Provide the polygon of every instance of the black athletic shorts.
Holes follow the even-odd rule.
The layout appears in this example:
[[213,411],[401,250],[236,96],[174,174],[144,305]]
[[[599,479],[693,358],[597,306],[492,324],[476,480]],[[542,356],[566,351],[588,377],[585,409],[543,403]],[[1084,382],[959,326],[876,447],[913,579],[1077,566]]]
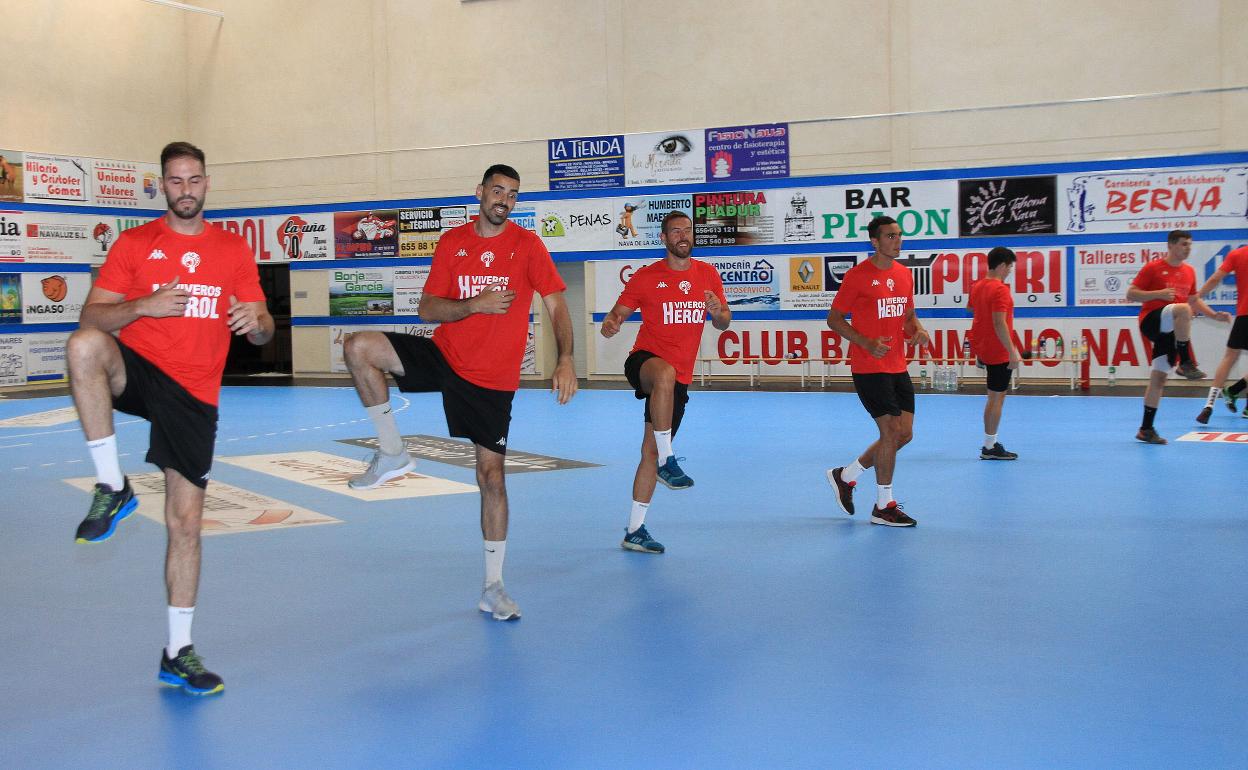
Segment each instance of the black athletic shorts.
[[505,454],[514,392],[486,388],[467,381],[454,371],[431,338],[392,332],[384,332],[401,361],[404,372],[403,376],[394,376],[401,392],[441,392],[449,435],[470,439],[475,444],[500,454]]
[[902,412],[915,413],[915,397],[913,384],[907,372],[901,373],[854,373],[851,377],[860,400],[873,419],[886,415],[900,416]]
[[[649,351],[639,350],[631,353],[625,361],[624,372],[627,380],[634,389],[636,399],[645,399],[644,412],[644,422],[652,423],[649,395],[641,390],[640,377],[641,368],[646,361],[657,356]],[[671,429],[674,438],[683,419],[686,405],[689,399],[688,392],[688,385],[677,382],[674,389],[672,422]]]
[[980,360],[980,364],[985,369],[987,374],[986,383],[987,390],[995,392],[1003,392],[1008,391],[1011,379],[1012,372],[1009,368],[1008,363],[996,364],[987,364]]
[[1162,333],[1160,329],[1163,308],[1154,309],[1139,322],[1140,333],[1152,343],[1152,356],[1154,360],[1159,357],[1165,356],[1170,364],[1174,365],[1177,360],[1177,342],[1173,331]]
[[199,488],[206,488],[212,463],[218,419],[218,408],[199,400],[155,365],[117,340],[125,368],[126,384],[122,393],[112,400],[116,410],[148,420],[151,425],[146,461],[164,470],[173,469]]
[[[1226,347],[1241,350],[1248,350],[1248,315],[1240,315],[1235,318],[1228,339]],[[1242,289],[1248,292],[1248,285]]]

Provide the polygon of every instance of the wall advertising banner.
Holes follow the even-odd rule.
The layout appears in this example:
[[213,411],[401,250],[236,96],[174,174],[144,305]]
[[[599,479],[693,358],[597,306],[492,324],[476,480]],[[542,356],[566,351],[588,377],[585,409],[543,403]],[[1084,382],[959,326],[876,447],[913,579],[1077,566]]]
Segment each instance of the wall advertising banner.
[[0,149],[0,202],[21,202],[24,198],[24,167],[23,152]]
[[535,214],[538,224],[538,234],[550,251],[610,250],[615,247],[617,226],[622,215],[615,206],[616,199],[580,199],[564,201],[540,201],[535,204]]
[[715,267],[721,279],[728,304],[733,311],[769,311],[779,309],[781,300],[780,277],[775,265],[783,263],[784,258],[775,256],[735,256],[706,258],[702,260]]
[[397,224],[397,210],[391,210],[362,212],[334,212],[335,257],[339,259],[354,258],[385,258],[397,256],[398,251]]
[[[0,339],[0,386],[25,384],[27,380],[26,357],[26,344],[25,337],[21,335],[2,335]],[[0,280],[5,276],[0,275]]]
[[697,193],[693,194],[693,218],[696,246],[722,246],[767,244],[776,242],[776,215],[777,207],[769,205],[769,200],[779,200],[774,191],[760,191]]
[[24,262],[25,244],[23,234],[27,212],[8,210],[0,210],[0,262]]
[[1057,203],[1056,176],[1044,176],[965,180],[958,182],[959,216],[959,232],[964,237],[1033,234],[1052,234],[1057,232]]
[[[897,261],[910,269],[913,278],[917,309],[966,307],[971,285],[987,274],[987,248],[967,250],[905,250]],[[1008,282],[1012,290],[1015,307],[1062,307],[1066,306],[1065,289],[1065,249],[1061,247],[1014,249],[1017,261]]]
[[331,316],[361,316],[394,315],[393,268],[347,268],[327,270],[329,282],[329,307]]
[[[927,180],[891,184],[838,186],[802,189],[815,216],[815,240],[854,241],[868,241],[867,226],[872,218],[879,215],[886,215],[896,219],[906,238],[943,238],[956,237],[957,217],[954,213],[958,203],[957,181],[951,180]],[[786,191],[768,191],[778,202]]]
[[1062,233],[1116,233],[1208,228],[1240,228],[1248,226],[1248,166],[1199,167],[1151,171],[1097,172],[1059,175],[1060,209],[1062,213]]
[[781,177],[789,177],[789,132],[787,123],[774,123],[709,129],[705,130],[705,161],[707,172],[706,181],[726,181]]
[[856,264],[860,257],[852,254],[815,255],[807,255],[780,257],[786,267],[785,282],[781,295],[780,310],[828,310],[846,272]]
[[95,205],[125,207],[166,208],[166,201],[159,184],[161,173],[159,164],[96,159],[93,163],[92,182],[92,200]]
[[37,154],[26,152],[24,160],[25,182],[25,200],[30,202],[88,205],[92,202],[92,159],[84,158]]
[[610,135],[548,140],[548,168],[549,190],[618,188],[625,185],[624,156],[624,135]]
[[77,322],[91,284],[91,275],[87,273],[25,272],[20,274],[21,280],[23,323],[72,323]]
[[663,246],[660,236],[662,221],[667,214],[676,209],[693,218],[693,197],[688,194],[672,194],[660,196],[638,196],[631,198],[613,198],[611,202],[615,220],[613,249],[654,248]]
[[632,134],[624,135],[625,177],[627,186],[663,185],[692,182],[701,183],[706,182],[706,157],[704,151],[704,130],[698,130]]
[[260,215],[255,216],[222,218],[211,220],[210,223],[243,238],[257,262],[284,262],[288,259],[282,251],[272,249],[273,239],[270,231],[272,227],[271,218]]
[[[1070,247],[1075,257],[1075,306],[1126,306],[1139,307],[1140,303],[1130,302],[1126,299],[1126,293],[1132,281],[1147,262],[1165,257],[1168,252],[1164,243],[1154,244],[1103,244]],[[1198,287],[1219,268],[1230,250],[1244,245],[1244,241],[1194,241],[1187,261],[1196,271]],[[1211,304],[1235,304],[1237,296],[1237,288],[1234,276],[1229,276],[1206,300]]]
[[334,222],[331,212],[266,216],[264,224],[269,241],[269,253],[276,259],[286,261],[307,261],[333,259],[335,254],[332,233]]
[[399,241],[398,239],[399,257],[427,257],[433,254],[440,236],[449,229],[465,224],[468,220],[468,210],[465,205],[442,207],[430,207],[399,210],[398,215]]
[[27,260],[34,262],[72,262],[87,263],[97,259],[101,262],[106,252],[92,235],[98,218],[85,215],[32,211],[26,213],[25,233]]
[[26,335],[27,347],[27,382],[61,381],[65,379],[67,373],[65,351],[69,333],[40,333]]
[[91,223],[91,238],[94,243],[89,260],[93,264],[102,264],[109,250],[121,232],[150,222],[154,218],[149,216],[103,216],[97,215],[88,215],[88,219]]
[[418,315],[418,307],[430,270],[430,266],[415,266],[413,267],[397,267],[393,269],[393,294],[394,304],[393,311],[395,315]]
[[20,323],[22,319],[22,273],[0,273],[0,323]]

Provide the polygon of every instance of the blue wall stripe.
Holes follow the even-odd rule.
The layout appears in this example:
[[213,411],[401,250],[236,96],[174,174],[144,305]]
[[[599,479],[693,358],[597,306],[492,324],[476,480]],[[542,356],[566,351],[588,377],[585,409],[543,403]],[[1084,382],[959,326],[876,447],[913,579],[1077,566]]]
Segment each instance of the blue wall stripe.
[[92,265],[85,263],[55,262],[40,263],[32,262],[25,262],[21,263],[0,263],[0,273],[15,272],[43,272],[90,273]]

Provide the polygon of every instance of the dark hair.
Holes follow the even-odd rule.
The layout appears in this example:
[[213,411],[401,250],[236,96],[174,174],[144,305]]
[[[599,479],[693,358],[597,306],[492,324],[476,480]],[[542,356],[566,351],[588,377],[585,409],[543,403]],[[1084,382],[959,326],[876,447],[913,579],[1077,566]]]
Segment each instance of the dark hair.
[[206,169],[205,155],[203,151],[189,142],[181,141],[176,141],[168,144],[162,149],[160,156],[161,174],[165,173],[166,165],[169,160],[182,157],[189,157],[197,159]]
[[1177,229],[1169,232],[1167,239],[1167,244],[1172,245],[1176,244],[1182,239],[1192,239],[1192,233],[1187,230]]
[[868,224],[867,228],[869,238],[873,240],[878,238],[880,229],[886,225],[893,224],[897,224],[896,220],[888,216],[878,216],[872,218]]
[[992,270],[1003,264],[1012,264],[1016,262],[1016,254],[1009,248],[998,246],[990,250],[987,256],[987,262],[989,270]]
[[487,168],[483,175],[481,183],[483,185],[487,184],[492,176],[498,174],[520,182],[520,176],[514,168],[508,165],[502,164],[494,164]]
[[692,221],[689,215],[682,211],[678,210],[673,210],[664,216],[661,225],[661,233],[667,234],[669,222],[674,220],[683,218]]

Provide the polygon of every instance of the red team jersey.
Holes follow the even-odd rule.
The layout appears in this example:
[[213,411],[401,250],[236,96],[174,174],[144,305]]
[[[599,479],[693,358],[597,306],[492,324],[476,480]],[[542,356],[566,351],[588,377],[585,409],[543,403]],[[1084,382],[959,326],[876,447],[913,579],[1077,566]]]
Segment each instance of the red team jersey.
[[209,223],[199,235],[184,235],[172,231],[162,217],[147,224],[123,231],[109,252],[94,286],[122,295],[127,302],[146,296],[176,277],[190,296],[183,316],[162,318],[142,317],[120,329],[119,340],[163,371],[200,401],[217,406],[223,370],[230,345],[228,314],[231,295],[240,303],[265,301],[252,251],[241,237]]
[[850,365],[852,373],[906,373],[904,322],[907,311],[914,309],[913,281],[908,269],[895,261],[888,269],[880,270],[868,259],[847,271],[831,306],[847,316],[852,316],[852,327],[867,338],[889,337],[890,351],[882,358],[876,359],[858,345],[850,343]]
[[475,313],[460,320],[439,325],[433,335],[433,340],[456,374],[477,385],[492,390],[516,391],[519,386],[521,365],[528,337],[530,312],[534,290],[543,296],[565,290],[565,284],[557,272],[550,254],[537,235],[509,221],[499,235],[487,239],[477,235],[472,221],[448,231],[439,238],[424,292],[451,300],[470,299],[485,290],[511,290],[517,293],[507,312],[498,315]]
[[1151,261],[1144,266],[1132,281],[1132,285],[1141,290],[1154,291],[1169,288],[1174,289],[1174,298],[1170,300],[1158,299],[1144,302],[1137,318],[1141,321],[1150,313],[1169,304],[1186,302],[1190,296],[1196,294],[1196,278],[1194,269],[1185,262],[1176,267],[1171,265],[1162,258]]
[[1230,252],[1218,270],[1228,275],[1236,275],[1237,293],[1236,316],[1248,316],[1248,246],[1244,246]]
[[635,272],[628,282],[616,303],[642,312],[642,324],[632,351],[643,350],[660,357],[675,369],[677,381],[686,385],[692,382],[694,366],[706,316],[704,291],[712,291],[723,304],[727,304],[720,276],[714,266],[691,258],[689,270],[672,271],[664,258]]
[[1013,301],[1010,289],[1004,282],[993,278],[982,278],[972,286],[968,303],[973,313],[973,322],[971,330],[971,343],[975,355],[986,364],[1003,364],[1009,362],[1009,350],[1001,344],[995,329],[993,317],[994,312],[1005,312],[1007,329],[1013,330]]

